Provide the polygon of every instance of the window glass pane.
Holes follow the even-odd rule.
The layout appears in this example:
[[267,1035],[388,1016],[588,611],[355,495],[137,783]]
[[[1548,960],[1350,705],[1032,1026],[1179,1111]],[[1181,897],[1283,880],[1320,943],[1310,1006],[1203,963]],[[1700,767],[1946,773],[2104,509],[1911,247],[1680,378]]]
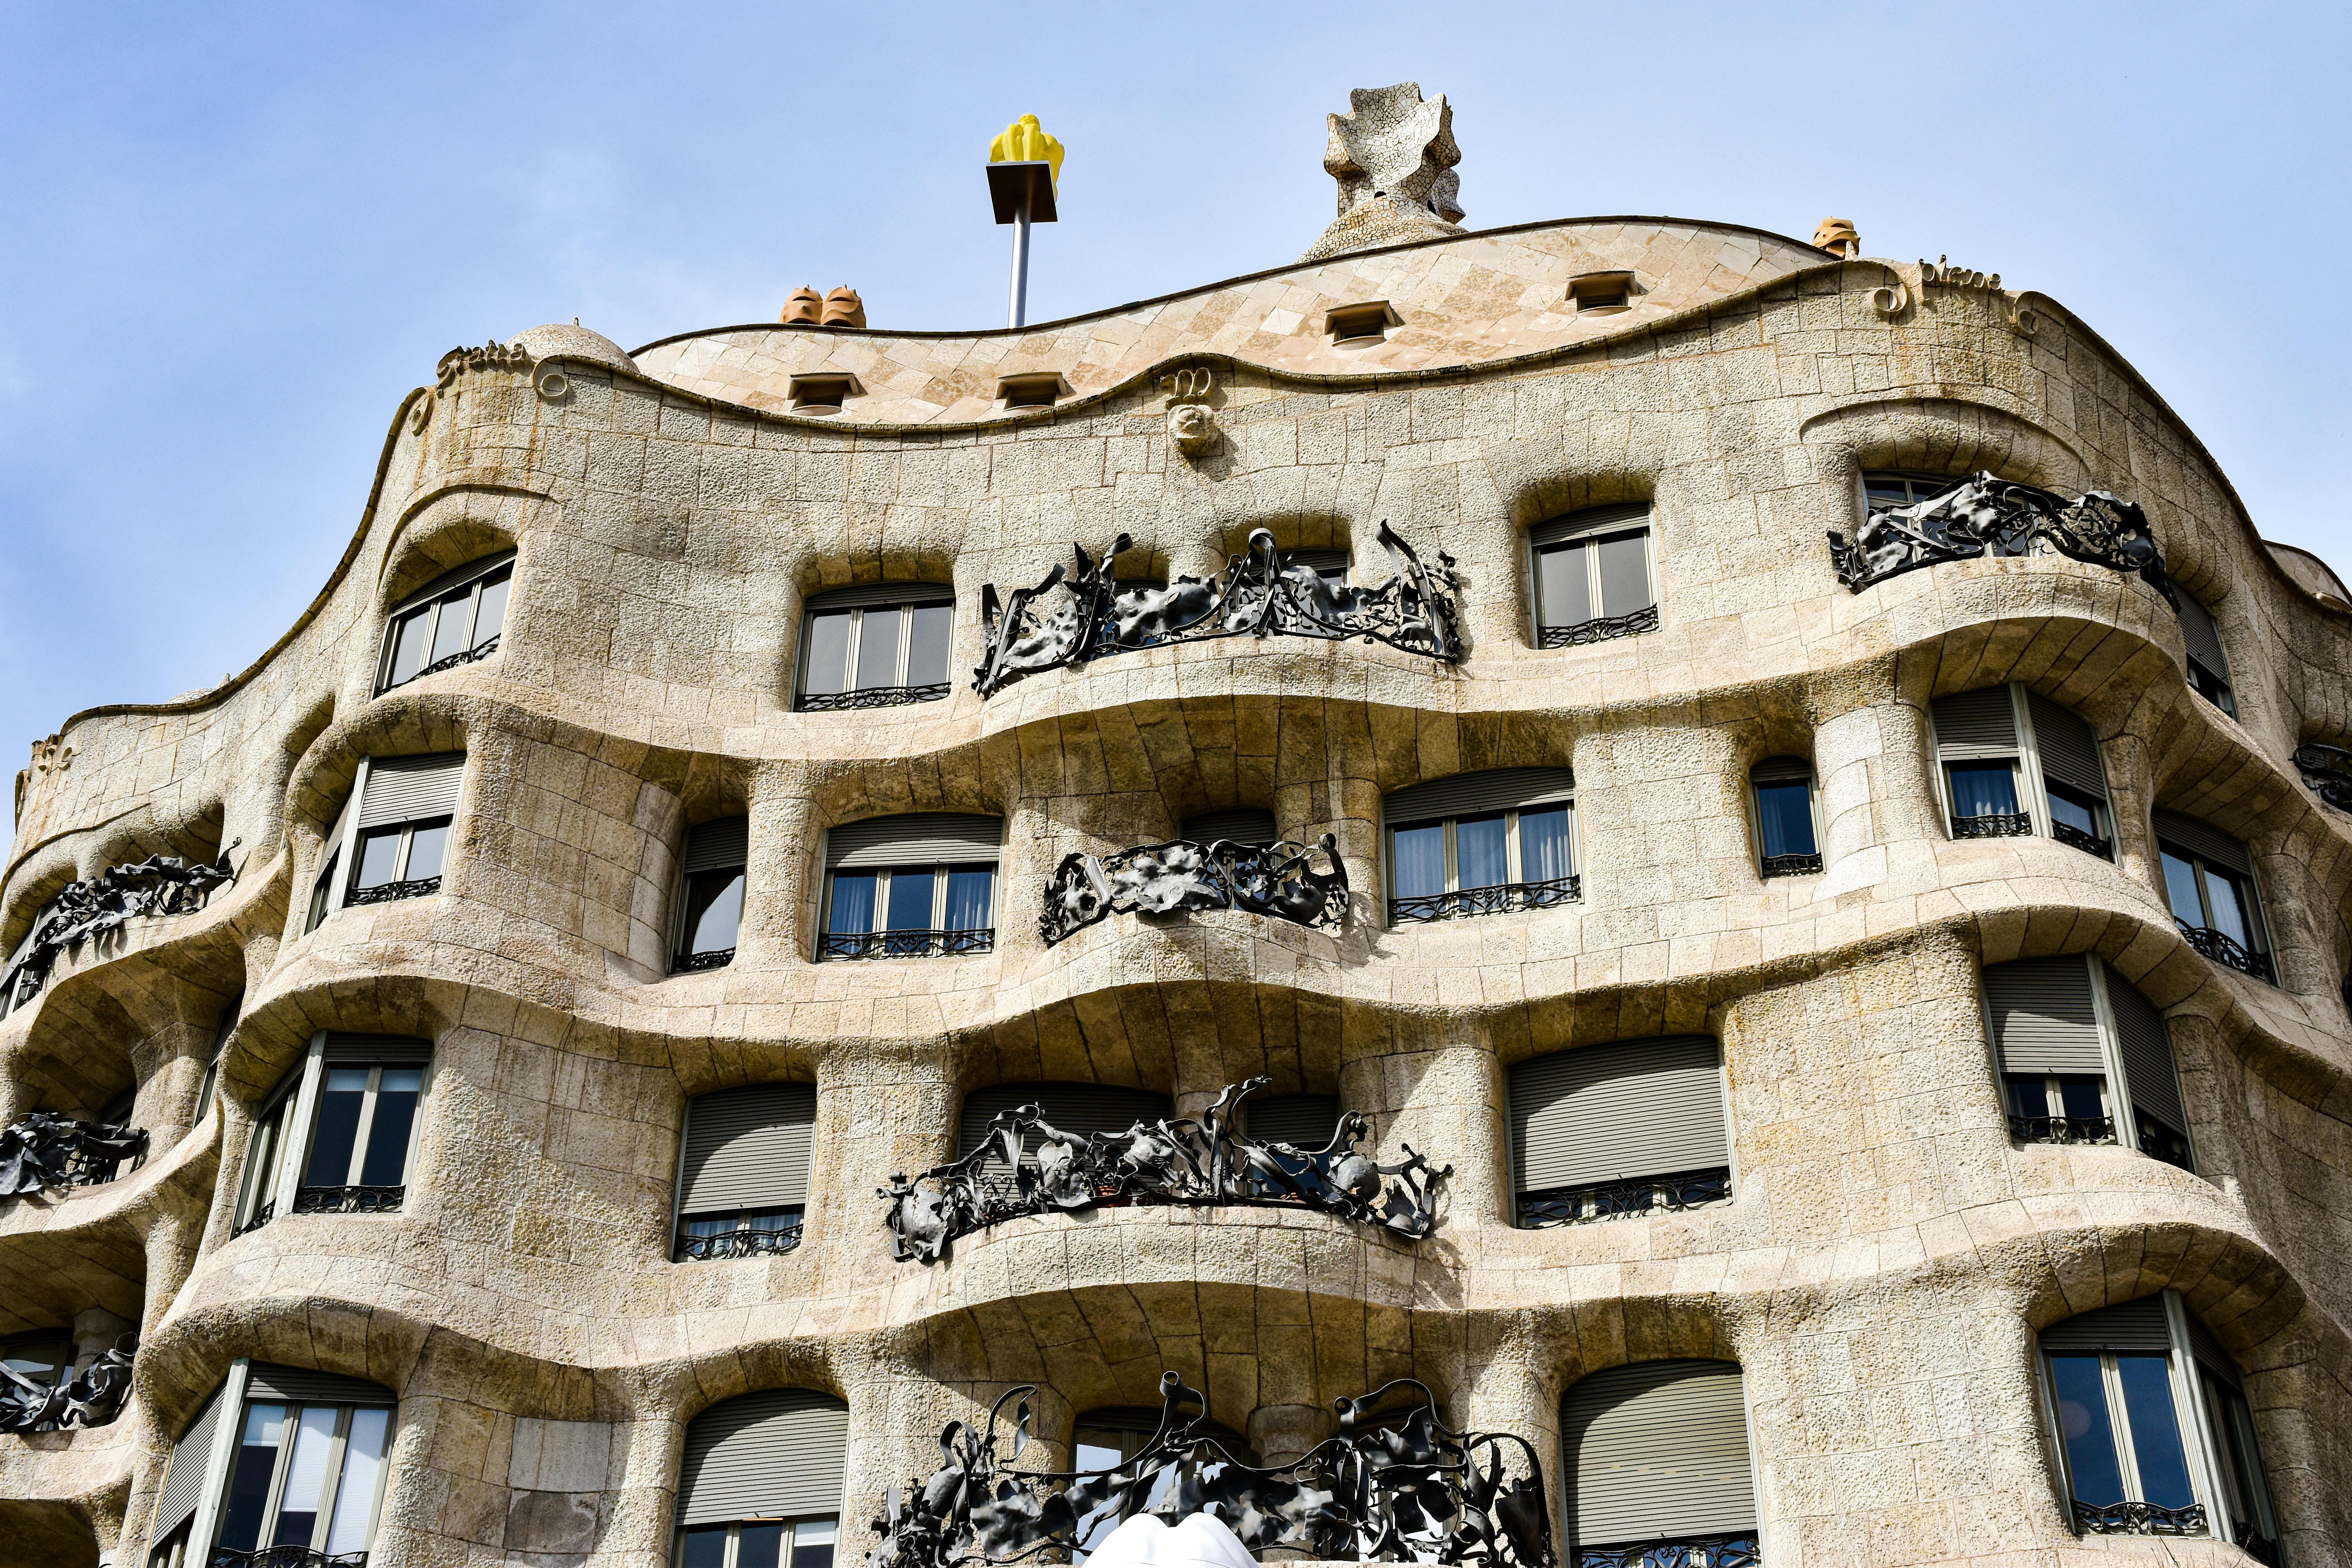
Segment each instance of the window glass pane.
[[791,1568],[830,1568],[834,1561],[837,1529],[835,1520],[803,1521],[793,1527]]
[[2194,1501],[2165,1355],[2118,1355],[2116,1359],[2143,1500],[2166,1508],[2184,1508]]
[[802,691],[813,694],[835,694],[845,689],[851,610],[822,611],[810,615],[806,662],[802,674]]
[[1445,892],[1444,834],[1443,824],[1433,823],[1397,828],[1391,836],[1395,895],[1399,898],[1422,898]]
[[2098,813],[2091,803],[2078,793],[2051,781],[2045,780],[2053,822],[2070,826],[2093,837],[2103,837]]
[[1577,625],[1592,618],[1585,546],[1579,543],[1548,546],[1537,552],[1539,625],[1564,626]]
[[1564,805],[1521,812],[1519,821],[1522,879],[1528,882],[1551,881],[1572,874],[1570,856],[1570,809]]
[[1810,855],[1817,853],[1808,784],[1801,780],[1757,785],[1756,792],[1765,856]]
[[342,1474],[325,1551],[331,1555],[365,1550],[370,1537],[378,1480],[384,1456],[392,1412],[383,1408],[362,1408],[352,1411],[343,1461]]
[[832,933],[867,933],[874,929],[877,874],[872,872],[841,872],[834,874],[825,930]]
[[2077,1120],[2099,1120],[2106,1115],[2103,1096],[2104,1081],[2102,1078],[2087,1076],[2068,1076],[2059,1080],[2062,1113],[2068,1118]]
[[2254,1522],[2250,1501],[2251,1489],[2246,1467],[2230,1424],[2226,1405],[2229,1393],[2210,1371],[2200,1363],[2196,1371],[2206,1419],[2218,1442],[2227,1511],[2242,1540],[2244,1528]]
[[415,880],[439,877],[443,874],[450,824],[448,818],[415,825],[411,831],[411,842],[404,879]]
[[932,929],[932,910],[936,884],[935,868],[926,866],[893,868],[890,876],[886,929],[896,931],[927,931]]
[[387,685],[397,685],[414,677],[425,662],[425,654],[433,608],[428,605],[404,616],[393,628],[394,650],[387,679]]
[[779,1568],[786,1526],[780,1523],[747,1523],[740,1526],[736,1568]]
[[2004,1078],[2004,1087],[2010,1114],[2022,1118],[2040,1119],[2050,1115],[2046,1081],[2040,1075],[2009,1075]]
[[45,1341],[15,1345],[0,1357],[0,1364],[26,1378],[47,1384],[54,1384],[60,1368],[70,1357],[70,1345],[63,1341]]
[[2018,814],[2013,765],[2005,762],[1984,763],[1955,763],[1948,767],[1955,816],[1961,817]]
[[2252,946],[2245,892],[2238,879],[2208,865],[2205,868],[2206,892],[2211,909],[2212,927],[2249,949]]
[[1869,506],[1873,510],[1909,504],[1910,488],[1907,482],[1898,478],[1865,478],[1864,483]]
[[975,931],[990,928],[992,921],[994,868],[956,868],[950,869],[945,929],[951,931]]
[[2214,1389],[2226,1418],[2217,1425],[2222,1433],[2227,1466],[2244,1510],[2242,1522],[2252,1529],[2273,1534],[2276,1525],[2265,1521],[2263,1485],[2250,1407],[2239,1391],[2215,1383]]
[[1639,531],[1601,540],[1598,544],[1602,591],[1602,616],[1620,616],[1648,606],[1654,600],[1647,574],[1647,533]]
[[681,1563],[684,1568],[722,1568],[725,1563],[728,1526],[698,1526],[685,1531]]
[[478,605],[476,610],[471,646],[478,648],[501,634],[510,586],[511,568],[503,568],[483,584]]
[[245,1190],[240,1199],[239,1224],[249,1217],[263,1199],[273,1173],[279,1125],[285,1112],[282,1105],[256,1128],[248,1150],[243,1178]]
[[473,589],[470,585],[443,598],[440,602],[428,667],[470,647],[469,631],[472,608]]
[[867,607],[864,612],[859,636],[856,686],[858,689],[900,685],[898,676],[901,611],[895,607]]
[[274,1404],[248,1405],[241,1444],[234,1458],[217,1543],[228,1550],[251,1551],[257,1544],[285,1425],[286,1406]]
[[911,611],[912,624],[906,684],[912,686],[942,684],[948,680],[948,666],[953,615],[953,605],[946,603],[916,606]]
[[329,854],[315,881],[310,917],[307,929],[314,929],[326,916],[340,858],[340,849]]
[[365,1068],[334,1068],[325,1074],[310,1156],[302,1180],[306,1186],[340,1186],[347,1184],[357,1128],[364,1100],[369,1074]]
[[423,1077],[420,1068],[387,1068],[382,1072],[376,1106],[359,1182],[367,1185],[394,1185],[404,1183],[408,1147]]
[[1455,828],[1458,886],[1464,889],[1501,885],[1508,881],[1504,816],[1498,815],[1458,820]]
[[354,886],[364,889],[386,884],[394,879],[401,830],[397,826],[367,830],[360,837],[358,877]]
[[2101,1508],[2125,1500],[2099,1357],[2063,1355],[2050,1358],[2059,1423],[2065,1440],[2074,1495],[2080,1502]]
[[689,954],[725,951],[738,946],[746,875],[740,868],[722,868],[696,873],[688,879],[684,923],[685,938],[684,952]]
[[319,1520],[339,1411],[334,1406],[309,1406],[300,1410],[293,1449],[281,1495],[274,1544],[310,1546]]
[[2168,904],[2176,917],[2192,926],[2204,926],[2205,921],[2193,863],[2167,847],[2160,849],[2166,893]]

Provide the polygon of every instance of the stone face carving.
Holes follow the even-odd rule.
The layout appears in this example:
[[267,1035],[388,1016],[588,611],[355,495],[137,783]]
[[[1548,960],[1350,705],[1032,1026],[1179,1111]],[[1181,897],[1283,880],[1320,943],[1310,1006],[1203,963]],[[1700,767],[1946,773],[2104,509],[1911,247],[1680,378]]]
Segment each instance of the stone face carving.
[[242,839],[232,841],[216,863],[189,865],[179,858],[157,855],[143,861],[114,867],[93,879],[68,884],[37,918],[29,945],[0,978],[0,995],[12,1007],[37,994],[60,953],[90,937],[119,927],[134,917],[184,914],[200,909],[215,888],[233,881],[236,874],[228,858]]
[[2159,551],[2141,508],[2104,491],[2092,490],[2070,501],[2054,492],[2000,479],[1981,471],[1938,495],[1906,507],[1873,510],[1853,542],[1834,529],[1828,533],[1832,559],[1840,580],[1854,593],[1898,574],[1948,561],[2026,554],[2039,543],[2072,559],[2138,575],[2169,601],[2174,597]]
[[1190,457],[1201,455],[1214,447],[1218,436],[1209,400],[1213,388],[1213,374],[1207,367],[1181,369],[1161,379],[1167,392],[1166,429],[1181,454]]
[[1301,259],[1309,261],[1367,248],[1459,234],[1464,212],[1458,202],[1460,150],[1452,133],[1450,107],[1443,94],[1424,101],[1417,83],[1404,82],[1389,88],[1351,89],[1351,111],[1328,116],[1328,137],[1324,166],[1338,183],[1338,218]]
[[88,1367],[69,1378],[62,1376],[55,1386],[38,1383],[0,1364],[0,1434],[28,1434],[98,1426],[112,1422],[131,1391],[136,1336],[125,1336],[116,1346],[100,1353]]
[[1120,585],[1111,575],[1111,563],[1132,543],[1123,532],[1100,558],[1075,545],[1076,570],[1056,565],[1034,588],[1015,589],[1001,602],[994,584],[982,588],[983,661],[974,671],[974,689],[985,698],[1026,674],[1161,644],[1244,635],[1295,635],[1338,641],[1358,637],[1454,663],[1463,656],[1453,598],[1453,557],[1443,552],[1433,570],[1383,521],[1377,536],[1397,569],[1387,582],[1370,589],[1328,582],[1309,566],[1286,564],[1267,530],[1252,532],[1248,549],[1214,579],[1178,575],[1166,585]]
[[1437,1194],[1453,1167],[1434,1167],[1407,1144],[1402,1163],[1383,1166],[1356,1149],[1370,1129],[1360,1113],[1344,1112],[1323,1149],[1254,1142],[1236,1130],[1237,1112],[1246,1097],[1271,1080],[1260,1078],[1227,1085],[1199,1118],[1171,1118],[1116,1133],[1076,1134],[1055,1129],[1032,1103],[998,1113],[981,1146],[961,1159],[879,1188],[896,1260],[940,1261],[956,1237],[1012,1219],[1056,1210],[1079,1211],[1105,1204],[1279,1205],[1326,1211],[1418,1241],[1433,1232]]
[[1333,837],[1326,833],[1318,847],[1330,870],[1313,870],[1314,849],[1286,839],[1271,846],[1251,846],[1221,839],[1205,846],[1187,839],[1145,846],[1105,857],[1077,852],[1066,856],[1045,888],[1039,929],[1048,947],[1114,913],[1169,914],[1189,910],[1231,908],[1337,931],[1345,924],[1350,889]]
[[[1363,1396],[1335,1400],[1339,1433],[1288,1464],[1259,1468],[1211,1422],[1207,1398],[1171,1372],[1160,1379],[1163,1407],[1158,1428],[1139,1453],[1106,1470],[1055,1472],[1013,1468],[1027,1445],[1035,1384],[1016,1386],[996,1400],[983,1429],[951,1421],[939,1436],[943,1463],[931,1475],[889,1489],[872,1527],[882,1539],[866,1557],[866,1568],[929,1568],[1038,1560],[1083,1548],[1097,1530],[1148,1514],[1168,1521],[1206,1513],[1253,1552],[1285,1547],[1310,1559],[1473,1564],[1480,1568],[1551,1568],[1555,1561],[1541,1463],[1532,1446],[1511,1433],[1458,1431],[1445,1425],[1429,1387],[1414,1379],[1398,1379]],[[1001,1452],[1000,1426],[1006,1405],[1016,1402],[1008,1452]]]
[[122,1162],[137,1159],[146,1152],[148,1132],[124,1125],[89,1122],[46,1110],[32,1110],[0,1131],[0,1198],[111,1181]]

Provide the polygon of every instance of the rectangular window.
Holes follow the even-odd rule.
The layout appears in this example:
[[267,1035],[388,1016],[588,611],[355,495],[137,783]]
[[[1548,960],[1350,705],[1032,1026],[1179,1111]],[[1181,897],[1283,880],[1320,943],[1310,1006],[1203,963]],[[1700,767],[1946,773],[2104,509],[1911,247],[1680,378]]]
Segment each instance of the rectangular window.
[[1545,537],[1558,526],[1575,526],[1573,519],[1530,531],[1537,603],[1538,646],[1547,647],[1575,646],[1655,629],[1658,623],[1651,563],[1651,531],[1647,524],[1587,532],[1555,540]]
[[482,658],[496,650],[500,639],[511,583],[513,552],[509,551],[441,578],[394,611],[387,629],[377,686],[380,694],[423,676]]
[[233,1234],[241,1235],[268,1222],[275,1215],[277,1184],[285,1149],[287,1127],[294,1112],[303,1068],[297,1068],[275,1093],[274,1099],[257,1120],[248,1141]]
[[248,1404],[222,1505],[216,1548],[221,1552],[255,1552],[276,1547],[334,1556],[365,1552],[371,1542],[391,1425],[391,1409],[344,1405],[256,1402]]
[[833,1518],[781,1521],[760,1521],[693,1526],[679,1531],[674,1568],[834,1568],[838,1521]]
[[706,822],[688,829],[683,851],[678,892],[678,924],[671,972],[685,973],[716,968],[730,963],[738,948],[747,891],[748,818],[734,816]]
[[820,958],[954,956],[992,951],[993,941],[992,916],[994,865],[902,865],[871,870],[838,870],[829,874]]
[[2205,957],[2275,984],[2276,973],[2244,847],[2192,819],[2158,812],[2159,856],[2167,900],[2184,938]]
[[403,1202],[424,1072],[417,1067],[330,1066],[325,1068],[294,1212],[392,1212]]
[[1576,900],[1581,889],[1573,857],[1572,802],[1556,802],[1514,809],[1392,826],[1389,833],[1391,923],[1409,923],[1550,906]]
[[796,706],[802,712],[865,709],[940,700],[946,697],[954,607],[948,590],[933,585],[897,584],[838,591],[814,601],[805,617]]

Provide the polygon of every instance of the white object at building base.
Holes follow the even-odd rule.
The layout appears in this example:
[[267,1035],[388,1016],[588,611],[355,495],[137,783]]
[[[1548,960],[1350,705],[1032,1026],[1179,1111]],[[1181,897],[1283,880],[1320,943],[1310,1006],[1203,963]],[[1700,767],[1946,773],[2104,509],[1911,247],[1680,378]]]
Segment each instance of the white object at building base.
[[1139,1514],[1126,1521],[1088,1554],[1087,1568],[1256,1568],[1255,1560],[1230,1529],[1212,1514],[1197,1512],[1186,1516],[1172,1529],[1153,1514]]

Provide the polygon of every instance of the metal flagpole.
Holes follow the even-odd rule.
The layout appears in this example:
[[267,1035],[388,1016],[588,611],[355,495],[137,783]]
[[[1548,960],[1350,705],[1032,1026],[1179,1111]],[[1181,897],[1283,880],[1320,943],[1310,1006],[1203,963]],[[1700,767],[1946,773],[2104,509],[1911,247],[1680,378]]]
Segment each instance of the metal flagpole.
[[1018,328],[1025,325],[1025,307],[1030,226],[1030,209],[1027,193],[1024,189],[1017,200],[1014,210],[1008,327]]
[[1057,222],[1056,188],[1065,149],[1057,140],[1044,132],[1035,116],[1028,115],[1008,126],[992,142],[987,169],[996,222],[1013,227],[1012,264],[1008,302],[1008,328],[1024,326],[1031,224]]

